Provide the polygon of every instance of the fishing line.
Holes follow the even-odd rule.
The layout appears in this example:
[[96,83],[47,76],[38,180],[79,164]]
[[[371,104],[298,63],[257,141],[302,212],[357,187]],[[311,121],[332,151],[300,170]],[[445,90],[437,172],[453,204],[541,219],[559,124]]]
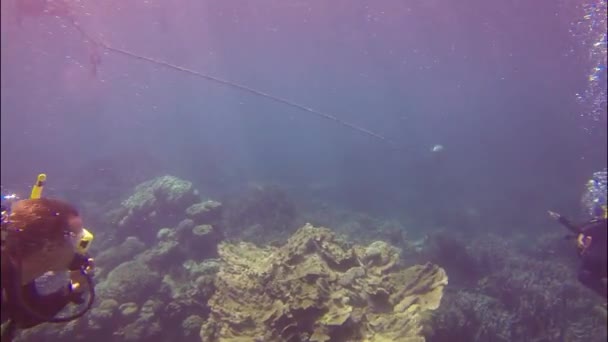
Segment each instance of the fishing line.
[[109,51],[139,60],[147,62],[184,73],[212,82],[248,93],[271,101],[289,106],[298,110],[316,115],[324,119],[332,121],[354,131],[361,133],[388,144],[394,145],[389,139],[379,134],[349,122],[340,119],[333,115],[294,102],[284,98],[260,91],[244,85],[229,81],[164,61],[140,55],[121,48],[117,48],[107,43],[93,39],[75,21],[71,21],[73,25],[85,39],[95,46],[101,47]]

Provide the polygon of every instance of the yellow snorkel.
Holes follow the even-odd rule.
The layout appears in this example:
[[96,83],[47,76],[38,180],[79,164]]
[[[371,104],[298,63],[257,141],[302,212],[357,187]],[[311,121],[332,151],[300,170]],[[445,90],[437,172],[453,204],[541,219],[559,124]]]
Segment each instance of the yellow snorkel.
[[40,174],[37,176],[37,180],[32,189],[31,196],[30,194],[30,199],[37,199],[41,198],[42,192],[44,188],[44,186],[46,182],[46,178],[47,178],[46,174]]

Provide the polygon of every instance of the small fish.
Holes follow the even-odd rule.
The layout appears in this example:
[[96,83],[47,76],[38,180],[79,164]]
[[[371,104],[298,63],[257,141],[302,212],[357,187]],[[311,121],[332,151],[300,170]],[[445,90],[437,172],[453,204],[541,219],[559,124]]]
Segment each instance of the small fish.
[[440,144],[437,144],[432,147],[431,152],[439,152],[443,151],[444,147],[444,146]]

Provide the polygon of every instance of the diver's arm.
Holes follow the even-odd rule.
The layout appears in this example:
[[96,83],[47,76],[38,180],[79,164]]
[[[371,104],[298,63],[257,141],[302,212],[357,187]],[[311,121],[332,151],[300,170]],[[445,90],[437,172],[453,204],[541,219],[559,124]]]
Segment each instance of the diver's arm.
[[561,217],[558,220],[558,222],[567,228],[574,233],[580,233],[580,228],[578,227],[563,216],[559,216]]
[[606,240],[606,232],[608,229],[608,220],[595,218],[581,225],[580,232],[592,237],[597,238],[594,236],[599,236],[601,240]]
[[581,229],[563,216],[557,213],[552,211],[548,211],[549,215],[554,219],[560,223],[562,225],[567,228],[574,233],[578,234],[581,233]]

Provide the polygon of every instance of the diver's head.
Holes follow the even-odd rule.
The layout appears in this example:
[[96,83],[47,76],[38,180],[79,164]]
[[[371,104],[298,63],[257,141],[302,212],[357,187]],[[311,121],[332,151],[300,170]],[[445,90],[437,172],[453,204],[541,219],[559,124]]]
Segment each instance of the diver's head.
[[49,271],[57,271],[66,270],[73,259],[79,243],[84,233],[82,221],[76,209],[67,203],[56,199],[41,198],[37,199],[27,199],[14,203],[6,220],[3,224],[3,229],[5,236],[3,246],[4,251],[14,266],[20,269],[21,277],[21,283],[25,284]]

